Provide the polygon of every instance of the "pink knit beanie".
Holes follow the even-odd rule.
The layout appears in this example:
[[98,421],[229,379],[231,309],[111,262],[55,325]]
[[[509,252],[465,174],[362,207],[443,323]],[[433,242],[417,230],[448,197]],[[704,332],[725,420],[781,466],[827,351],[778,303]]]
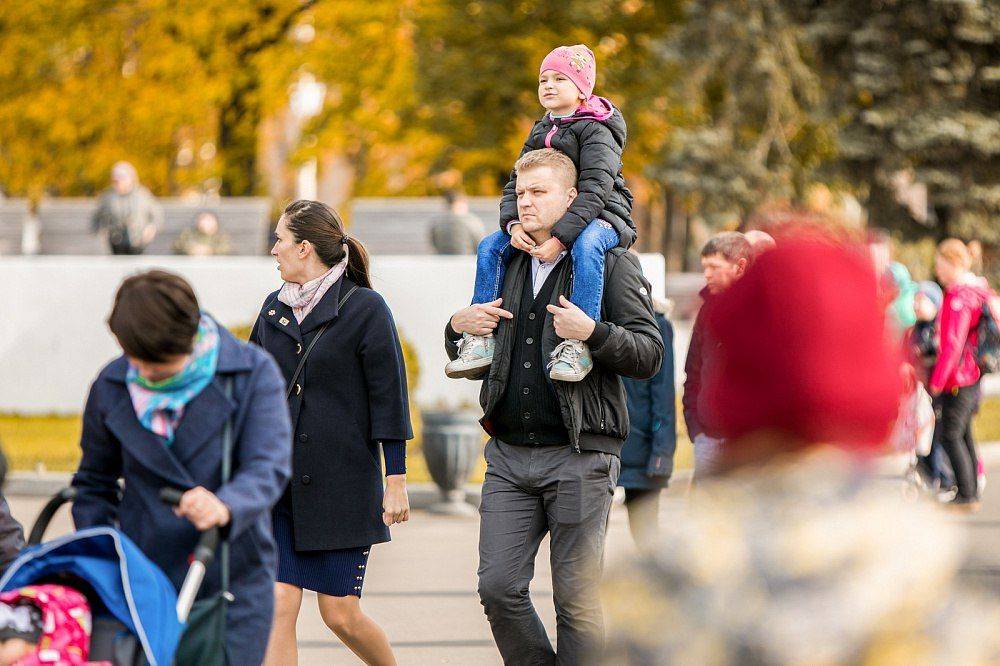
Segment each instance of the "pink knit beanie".
[[574,83],[587,99],[592,96],[596,81],[596,61],[593,52],[586,46],[582,44],[570,46],[560,46],[549,53],[543,60],[540,67],[539,74],[549,69],[565,75]]

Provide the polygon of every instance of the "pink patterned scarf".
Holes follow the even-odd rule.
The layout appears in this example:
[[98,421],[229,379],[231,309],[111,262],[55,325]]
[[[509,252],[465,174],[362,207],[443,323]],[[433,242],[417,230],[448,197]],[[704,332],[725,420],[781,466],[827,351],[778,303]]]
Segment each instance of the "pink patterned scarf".
[[342,261],[322,275],[301,285],[296,283],[285,282],[281,288],[278,297],[279,301],[290,306],[298,323],[302,322],[305,318],[321,300],[330,287],[338,281],[345,272],[348,264],[349,252],[345,246],[345,255]]

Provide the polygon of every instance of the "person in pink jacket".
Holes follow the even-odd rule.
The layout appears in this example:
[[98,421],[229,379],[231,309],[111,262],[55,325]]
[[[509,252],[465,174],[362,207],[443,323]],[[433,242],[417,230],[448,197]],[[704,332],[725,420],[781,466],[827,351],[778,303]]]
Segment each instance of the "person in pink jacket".
[[940,430],[941,442],[951,462],[957,485],[957,494],[953,502],[956,507],[971,511],[979,508],[979,493],[977,485],[977,454],[973,439],[966,436],[978,402],[978,386],[981,375],[975,352],[978,340],[978,327],[983,308],[989,297],[989,289],[984,280],[971,273],[972,257],[966,245],[958,239],[946,239],[939,244],[935,260],[935,269],[939,280],[946,289],[940,315],[940,351],[928,387],[932,396],[940,396],[941,412]]

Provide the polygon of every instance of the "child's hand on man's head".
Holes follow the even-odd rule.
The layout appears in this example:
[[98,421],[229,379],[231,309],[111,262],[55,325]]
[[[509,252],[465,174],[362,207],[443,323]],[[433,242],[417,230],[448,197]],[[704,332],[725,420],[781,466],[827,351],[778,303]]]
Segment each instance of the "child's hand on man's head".
[[534,257],[545,263],[550,263],[556,259],[566,248],[559,239],[552,237],[536,247],[530,252]]
[[529,234],[523,231],[523,226],[519,223],[515,223],[510,226],[511,244],[514,248],[530,254],[536,246],[534,241]]

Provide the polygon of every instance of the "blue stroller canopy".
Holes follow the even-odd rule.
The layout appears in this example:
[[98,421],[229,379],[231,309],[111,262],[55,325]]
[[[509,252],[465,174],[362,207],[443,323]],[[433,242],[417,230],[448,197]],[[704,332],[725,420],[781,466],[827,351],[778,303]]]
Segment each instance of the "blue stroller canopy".
[[183,627],[177,618],[175,589],[164,573],[144,555],[126,535],[109,527],[96,527],[83,530],[25,550],[9,567],[0,580],[0,591],[7,591],[34,584],[54,574],[67,573],[75,575],[87,581],[111,614],[137,637],[151,666],[171,664]]

